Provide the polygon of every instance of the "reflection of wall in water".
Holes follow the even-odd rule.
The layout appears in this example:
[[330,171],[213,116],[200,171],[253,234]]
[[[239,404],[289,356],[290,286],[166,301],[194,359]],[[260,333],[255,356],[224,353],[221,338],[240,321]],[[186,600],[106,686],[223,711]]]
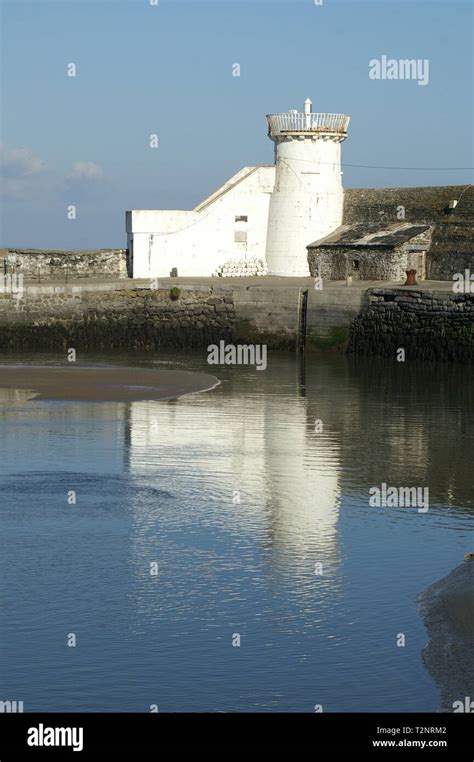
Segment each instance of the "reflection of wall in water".
[[[362,359],[355,361],[338,360],[320,363],[315,358],[307,358],[306,393],[311,413],[324,419],[329,429],[337,432],[344,474],[344,489],[360,491],[362,485],[380,485],[383,481],[394,486],[428,486],[430,490],[430,504],[474,506],[474,491],[472,477],[474,442],[474,370],[464,367],[392,362]],[[320,403],[316,402],[318,386],[324,392]]]
[[[333,436],[314,433],[314,422],[307,419],[307,401],[297,395],[297,376],[292,362],[288,367],[288,374],[279,393],[269,395],[235,392],[230,395],[215,393],[169,403],[157,402],[132,402],[129,409],[130,471],[154,486],[181,496],[184,521],[194,520],[210,522],[219,527],[262,536],[262,543],[286,562],[308,565],[320,560],[335,561],[337,556],[337,529],[339,494],[339,448]],[[233,502],[238,491],[240,502]],[[169,510],[163,502],[163,512]]]

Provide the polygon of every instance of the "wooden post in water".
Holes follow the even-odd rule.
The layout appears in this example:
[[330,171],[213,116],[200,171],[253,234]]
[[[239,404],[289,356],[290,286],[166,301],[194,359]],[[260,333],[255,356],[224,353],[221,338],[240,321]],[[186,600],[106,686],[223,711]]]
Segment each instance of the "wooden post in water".
[[299,353],[304,353],[305,349],[307,325],[307,315],[308,293],[308,289],[301,289],[300,287],[298,295],[298,311],[297,324],[296,347],[296,351]]

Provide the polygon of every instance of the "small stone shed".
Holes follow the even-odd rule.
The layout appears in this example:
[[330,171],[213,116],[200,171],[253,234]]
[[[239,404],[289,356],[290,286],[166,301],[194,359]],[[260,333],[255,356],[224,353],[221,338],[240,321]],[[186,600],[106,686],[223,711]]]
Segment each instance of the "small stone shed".
[[426,253],[430,246],[433,226],[405,222],[386,225],[365,223],[341,226],[328,236],[307,246],[308,260],[311,276],[331,280],[345,280],[349,275],[355,280],[374,280],[405,281],[407,269],[415,269],[419,280],[426,278]]

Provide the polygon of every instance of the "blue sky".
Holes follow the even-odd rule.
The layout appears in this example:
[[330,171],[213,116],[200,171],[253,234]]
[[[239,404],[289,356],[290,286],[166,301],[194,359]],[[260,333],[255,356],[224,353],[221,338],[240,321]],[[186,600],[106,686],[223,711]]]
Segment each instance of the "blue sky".
[[[473,72],[472,5],[468,0],[326,1],[317,6],[313,0],[160,0],[156,6],[145,0],[0,0],[2,31],[1,79],[2,111],[0,130],[3,181],[0,240],[2,246],[93,248],[125,245],[124,211],[131,208],[191,208],[243,166],[273,162],[272,144],[266,136],[265,114],[301,107],[306,96],[312,97],[314,111],[348,113],[351,117],[349,136],[343,145],[344,187],[386,187],[472,183],[472,171],[413,170],[414,167],[473,167]],[[424,87],[412,80],[370,80],[369,60],[385,56],[396,59],[429,59],[429,83]],[[67,219],[67,205],[76,204],[76,220]],[[393,170],[364,168],[350,165],[407,167]],[[157,133],[160,147],[149,148],[149,136]],[[67,64],[76,64],[76,77],[67,77]],[[241,77],[232,76],[233,63],[241,64]]]

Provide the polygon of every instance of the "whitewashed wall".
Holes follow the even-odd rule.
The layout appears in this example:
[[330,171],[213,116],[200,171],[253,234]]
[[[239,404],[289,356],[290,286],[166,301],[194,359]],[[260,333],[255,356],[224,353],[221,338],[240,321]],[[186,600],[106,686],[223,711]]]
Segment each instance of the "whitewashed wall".
[[[231,178],[228,182],[192,211],[158,210],[134,210],[126,213],[127,242],[132,259],[132,273],[135,278],[169,277],[172,268],[177,268],[178,276],[211,276],[218,266],[231,259],[241,259],[253,257],[265,258],[269,205],[275,177],[275,166],[245,167]],[[248,222],[235,222],[236,216],[247,216]]]

